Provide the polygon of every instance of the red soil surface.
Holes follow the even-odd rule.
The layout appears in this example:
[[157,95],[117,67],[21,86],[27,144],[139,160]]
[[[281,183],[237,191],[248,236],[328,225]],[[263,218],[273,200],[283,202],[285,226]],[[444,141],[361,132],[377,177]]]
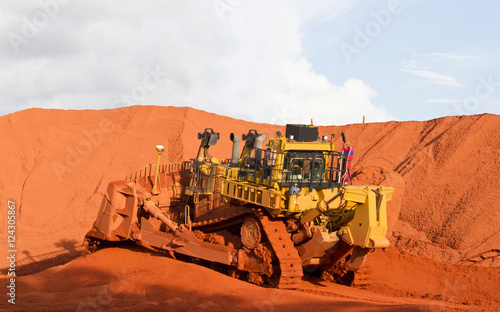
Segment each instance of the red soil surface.
[[[378,184],[396,187],[395,197],[388,204],[390,231],[388,235],[394,247],[370,255],[367,265],[356,277],[355,287],[345,287],[305,277],[298,292],[262,288],[229,278],[209,269],[171,259],[162,254],[132,246],[105,249],[84,258],[78,258],[82,238],[92,225],[108,182],[120,179],[155,160],[155,145],[162,144],[166,149],[165,156],[172,161],[188,160],[196,154],[198,147],[197,133],[208,127],[220,133],[222,137],[210,153],[219,158],[229,158],[231,151],[230,133],[242,134],[253,128],[272,137],[276,130],[284,131],[284,127],[251,123],[187,108],[159,107],[130,107],[112,110],[76,111],[32,109],[0,117],[0,173],[0,239],[1,251],[0,268],[7,268],[7,200],[14,200],[17,208],[16,240],[18,277],[16,311],[78,311],[125,310],[135,311],[186,310],[219,311],[231,310],[296,311],[308,309],[359,311],[397,311],[500,310],[500,258],[493,258],[474,265],[459,262],[479,253],[500,248],[499,226],[500,212],[496,197],[500,186],[500,116],[486,114],[473,116],[449,117],[423,122],[398,122],[359,124],[337,127],[320,127],[320,134],[337,134],[336,145],[341,148],[340,132],[344,132],[354,147],[354,184]],[[13,309],[3,294],[0,310]]]

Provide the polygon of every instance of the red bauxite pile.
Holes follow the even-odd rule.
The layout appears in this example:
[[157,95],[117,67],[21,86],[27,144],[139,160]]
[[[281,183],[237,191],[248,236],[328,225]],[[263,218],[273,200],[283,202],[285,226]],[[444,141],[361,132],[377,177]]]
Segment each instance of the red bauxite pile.
[[[224,311],[228,310],[259,311],[345,310],[350,311],[425,311],[500,310],[500,256],[472,266],[458,262],[492,249],[500,249],[498,191],[500,187],[500,116],[490,115],[447,117],[423,122],[392,122],[320,127],[320,135],[336,134],[338,150],[341,144],[340,133],[344,132],[354,148],[353,184],[375,184],[396,187],[395,195],[388,205],[391,248],[371,254],[366,267],[356,276],[355,287],[339,286],[306,276],[298,292],[263,288],[233,279],[206,268],[171,259],[162,254],[134,246],[104,249],[83,259],[79,257],[83,236],[91,228],[108,182],[121,179],[155,159],[155,146],[161,143],[166,149],[165,156],[173,162],[195,157],[199,144],[196,133],[211,127],[222,136],[210,153],[219,158],[230,158],[231,152],[230,133],[242,134],[253,128],[272,137],[277,130],[284,131],[284,127],[246,122],[189,108],[151,107],[146,106],[94,111],[71,111],[32,109],[0,117],[0,178],[1,216],[7,216],[7,200],[14,200],[18,209],[16,226],[17,272],[25,275],[17,278],[16,309],[20,311],[99,311],[103,310],[118,311]],[[0,244],[7,247],[7,217],[0,219]],[[0,310],[11,309],[6,296],[0,302]],[[8,266],[8,258],[1,256],[0,269]]]

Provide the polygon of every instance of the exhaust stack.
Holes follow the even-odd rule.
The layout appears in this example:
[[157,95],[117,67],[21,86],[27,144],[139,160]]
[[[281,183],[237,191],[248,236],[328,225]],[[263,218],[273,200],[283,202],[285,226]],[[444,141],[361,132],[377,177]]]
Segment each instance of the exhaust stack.
[[232,158],[231,162],[233,165],[237,165],[239,162],[239,157],[240,143],[241,139],[236,135],[233,133],[230,134],[230,139],[233,143],[232,154]]
[[253,146],[255,150],[255,158],[257,159],[261,159],[262,157],[262,153],[263,143],[265,142],[266,138],[266,134],[261,134],[255,139],[254,146]]
[[263,143],[265,142],[266,138],[266,134],[261,134],[255,139],[254,148],[262,149],[263,147]]

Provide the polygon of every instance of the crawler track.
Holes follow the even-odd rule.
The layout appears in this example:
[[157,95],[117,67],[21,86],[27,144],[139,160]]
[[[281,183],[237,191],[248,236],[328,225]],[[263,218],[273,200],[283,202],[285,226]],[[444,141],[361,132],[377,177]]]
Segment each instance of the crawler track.
[[272,220],[262,212],[255,212],[256,216],[258,217],[279,262],[280,268],[280,276],[278,286],[278,288],[285,289],[294,289],[299,287],[303,273],[301,260],[288,232],[287,233],[285,224],[280,220]]
[[271,219],[266,212],[258,208],[226,214],[227,217],[213,219],[191,224],[193,228],[209,233],[230,227],[239,223],[243,223],[245,218],[253,214],[258,218],[277,259],[279,263],[279,275],[277,287],[283,289],[294,289],[299,287],[303,276],[302,263],[295,247],[286,228],[285,223],[279,219]]

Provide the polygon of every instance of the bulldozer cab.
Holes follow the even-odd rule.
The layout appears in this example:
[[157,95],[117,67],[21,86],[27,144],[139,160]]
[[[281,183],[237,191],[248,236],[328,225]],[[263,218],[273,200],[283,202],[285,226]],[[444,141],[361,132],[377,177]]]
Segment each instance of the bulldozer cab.
[[282,163],[274,168],[280,178],[279,184],[281,188],[288,188],[294,185],[300,188],[305,187],[311,189],[325,189],[339,187],[340,185],[338,177],[342,174],[341,165],[340,165],[343,160],[343,156],[335,152],[291,150],[283,152],[282,157]]
[[322,153],[314,153],[302,152],[294,152],[288,153],[285,157],[285,164],[284,169],[290,171],[290,181],[295,182],[307,181],[320,182],[324,181],[325,177],[324,176],[324,162]]
[[[343,185],[341,177],[345,174],[345,167],[346,157],[342,153],[334,151],[334,145],[332,141],[318,138],[318,128],[302,125],[287,125],[287,135],[283,136],[278,132],[276,138],[269,140],[268,144],[264,147],[265,134],[260,134],[255,130],[251,129],[247,134],[243,134],[242,138],[245,142],[240,154],[237,147],[235,159],[218,161],[209,154],[209,147],[216,144],[219,134],[210,129],[205,129],[204,133],[199,133],[198,137],[201,141],[197,158],[192,159],[192,179],[190,187],[193,191],[211,192],[216,183],[215,179],[221,175],[227,178],[254,183],[280,190],[288,189],[294,186],[309,189],[335,189]],[[231,140],[238,136],[231,134]]]

